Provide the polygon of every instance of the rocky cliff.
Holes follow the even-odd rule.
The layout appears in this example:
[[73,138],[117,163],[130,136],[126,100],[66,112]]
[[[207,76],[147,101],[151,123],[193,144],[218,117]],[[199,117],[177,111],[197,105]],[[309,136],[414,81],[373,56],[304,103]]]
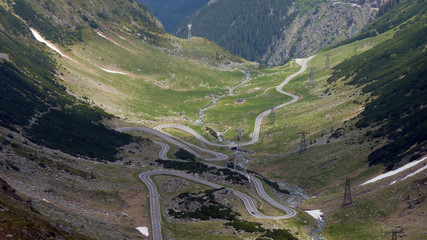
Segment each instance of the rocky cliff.
[[241,1],[220,0],[212,1],[193,15],[184,20],[178,28],[176,34],[181,37],[187,37],[187,23],[193,23],[193,35],[204,37],[215,42],[226,49],[235,54],[250,60],[258,61],[270,66],[283,64],[291,58],[308,56],[324,48],[350,38],[361,32],[366,25],[374,20],[379,8],[388,0],[378,0],[308,1],[301,0],[295,1],[282,1],[274,0],[266,2],[257,0]]
[[374,19],[378,9],[376,3],[366,2],[362,5],[350,2],[331,2],[333,1],[320,4],[304,14],[299,14],[288,28],[282,28],[282,33],[278,36],[273,38],[271,43],[266,50],[261,59],[268,65],[280,65],[292,58],[299,57],[305,57],[313,54],[324,48],[350,38],[362,31],[364,27]]

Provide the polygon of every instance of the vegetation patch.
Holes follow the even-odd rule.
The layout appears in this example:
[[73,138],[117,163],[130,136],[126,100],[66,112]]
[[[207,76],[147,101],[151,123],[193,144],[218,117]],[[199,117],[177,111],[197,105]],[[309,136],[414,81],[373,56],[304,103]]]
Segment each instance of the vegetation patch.
[[235,229],[239,231],[252,232],[264,232],[267,230],[263,228],[260,223],[252,222],[241,220],[236,219],[231,222],[228,222],[223,225],[227,226],[231,226],[235,228]]
[[174,156],[179,159],[184,160],[190,161],[193,162],[195,161],[195,156],[191,153],[185,150],[180,148],[177,152],[174,153]]
[[327,81],[331,83],[341,80],[350,85],[363,86],[363,94],[371,94],[372,99],[366,106],[355,126],[361,128],[379,126],[368,134],[375,138],[388,138],[388,143],[372,152],[368,158],[370,165],[383,164],[390,170],[404,157],[416,153],[426,147],[427,135],[423,134],[427,131],[427,125],[425,121],[427,113],[423,110],[427,103],[426,95],[427,84],[425,80],[427,76],[425,42],[427,30],[425,16],[416,16],[414,20],[402,26],[393,38],[363,53],[345,61],[335,67],[332,75]]
[[110,161],[116,161],[115,155],[118,153],[118,147],[128,144],[131,140],[131,136],[107,128],[99,123],[105,115],[102,111],[82,105],[78,105],[62,111],[56,110],[52,110],[39,119],[37,124],[28,129],[30,135],[30,139],[35,142],[53,148],[58,149],[69,154],[87,156],[93,158],[104,159]]
[[275,229],[273,230],[268,230],[261,236],[256,239],[257,240],[297,240],[299,239],[295,237],[288,231],[290,230],[282,229]]
[[247,178],[243,175],[226,168],[220,168],[210,167],[202,163],[196,162],[180,162],[168,160],[163,160],[159,159],[155,161],[163,165],[163,167],[169,169],[184,170],[188,173],[201,173],[208,172],[215,175],[220,176],[225,176],[225,180],[234,182],[232,184],[239,184],[243,185],[248,182]]
[[231,208],[225,206],[216,201],[214,193],[218,191],[222,191],[224,189],[217,189],[213,190],[208,190],[194,194],[190,193],[182,193],[176,198],[180,205],[187,205],[193,202],[197,202],[199,207],[192,211],[186,211],[178,212],[172,209],[169,209],[168,213],[172,216],[176,218],[190,218],[204,220],[215,219],[234,220],[239,214],[231,210]]

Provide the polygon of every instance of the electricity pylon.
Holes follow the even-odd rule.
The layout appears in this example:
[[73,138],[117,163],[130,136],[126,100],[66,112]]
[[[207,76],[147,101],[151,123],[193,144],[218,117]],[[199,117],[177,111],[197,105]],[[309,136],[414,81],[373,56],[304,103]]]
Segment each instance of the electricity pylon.
[[315,84],[314,79],[314,68],[311,68],[310,72],[310,76],[309,83],[310,85],[314,85]]
[[237,134],[237,143],[236,152],[236,156],[234,164],[234,171],[236,171],[236,167],[238,163],[239,165],[243,158],[243,151],[241,149],[242,131],[243,132],[245,131],[241,129],[241,130],[238,129],[236,130]]
[[244,152],[242,148],[241,149],[242,136],[242,132],[244,132],[244,130],[236,130],[237,134],[238,132],[237,139],[237,148],[235,154],[236,154],[234,166],[234,171],[237,171],[241,173],[247,177],[249,181],[249,176],[247,172],[246,164],[249,160],[244,158]]
[[326,57],[326,69],[329,69],[330,67],[330,58],[329,60],[330,54],[327,54]]
[[305,147],[307,147],[306,140],[306,135],[309,133],[304,131],[299,133],[300,135],[301,133],[301,140],[299,154],[300,155],[305,152],[306,152],[307,148]]
[[274,124],[276,122],[275,117],[275,108],[273,107],[271,107],[270,118],[270,124]]
[[186,38],[191,38],[192,36],[192,24],[188,24],[188,37]]
[[344,194],[343,205],[341,206],[346,207],[351,206],[353,205],[351,193],[350,179],[348,177],[346,180],[345,192]]
[[397,232],[398,231],[394,230],[392,232],[392,240],[397,240]]

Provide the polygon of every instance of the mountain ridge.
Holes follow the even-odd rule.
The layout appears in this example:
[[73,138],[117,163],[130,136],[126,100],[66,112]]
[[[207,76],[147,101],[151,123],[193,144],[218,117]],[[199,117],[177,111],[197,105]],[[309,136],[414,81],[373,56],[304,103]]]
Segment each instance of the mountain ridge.
[[299,1],[274,1],[264,2],[257,0],[245,3],[226,0],[221,0],[202,8],[192,16],[188,17],[178,28],[176,34],[181,37],[185,37],[187,33],[186,23],[193,23],[194,35],[205,37],[217,43],[234,54],[272,66],[282,64],[292,58],[299,57],[306,57],[322,49],[354,36],[362,30],[366,24],[373,20],[379,7],[377,1],[349,1],[337,2],[317,1],[313,2]]

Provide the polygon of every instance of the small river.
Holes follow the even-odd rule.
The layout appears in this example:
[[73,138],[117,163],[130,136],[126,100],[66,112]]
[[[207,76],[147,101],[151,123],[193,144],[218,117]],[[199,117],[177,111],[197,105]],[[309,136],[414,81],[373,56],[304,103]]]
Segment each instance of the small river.
[[245,72],[244,71],[245,77],[245,78],[242,82],[230,89],[227,95],[222,95],[212,100],[212,104],[209,106],[200,110],[199,111],[199,116],[195,122],[196,125],[201,125],[203,121],[202,120],[205,115],[205,111],[217,105],[219,101],[220,100],[225,97],[228,96],[233,96],[233,93],[235,89],[245,84],[249,81],[251,76],[249,73]]

